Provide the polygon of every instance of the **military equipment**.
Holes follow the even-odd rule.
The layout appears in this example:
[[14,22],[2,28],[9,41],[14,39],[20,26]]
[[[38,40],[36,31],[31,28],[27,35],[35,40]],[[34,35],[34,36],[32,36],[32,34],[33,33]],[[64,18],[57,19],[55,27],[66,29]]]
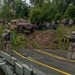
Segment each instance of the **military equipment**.
[[75,43],[75,31],[72,31],[71,35],[69,39],[69,42],[71,42]]
[[0,23],[1,25],[5,22],[4,21],[1,17],[0,19]]
[[34,28],[32,24],[28,23],[19,23],[17,27],[18,32],[22,32],[27,31],[27,30],[31,32],[31,33],[34,32]]
[[17,25],[17,20],[11,20],[8,24],[9,27],[13,29],[15,29]]
[[12,20],[7,24],[13,29],[17,29],[18,32],[30,31],[31,33],[34,32],[34,25],[30,23],[30,21],[22,19],[17,19],[19,20]]

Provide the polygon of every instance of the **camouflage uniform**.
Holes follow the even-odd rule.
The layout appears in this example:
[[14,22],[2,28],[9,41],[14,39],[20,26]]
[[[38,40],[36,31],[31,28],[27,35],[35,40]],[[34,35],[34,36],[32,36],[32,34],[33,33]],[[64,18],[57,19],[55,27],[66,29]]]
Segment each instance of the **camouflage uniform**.
[[7,37],[10,37],[10,35],[8,35],[10,32],[10,30],[5,29],[5,30],[2,37],[4,38],[2,38],[3,40],[3,51],[6,52],[8,51],[10,42],[10,38],[9,40],[4,37],[7,35],[9,36]]
[[73,60],[75,57],[75,43],[71,43],[68,45],[70,45],[68,49],[68,57],[67,55],[68,59],[72,58]]
[[68,57],[67,55],[68,59],[72,59],[70,58],[74,59],[75,57],[75,32],[72,32],[72,35],[68,37],[69,41],[69,45],[68,52]]

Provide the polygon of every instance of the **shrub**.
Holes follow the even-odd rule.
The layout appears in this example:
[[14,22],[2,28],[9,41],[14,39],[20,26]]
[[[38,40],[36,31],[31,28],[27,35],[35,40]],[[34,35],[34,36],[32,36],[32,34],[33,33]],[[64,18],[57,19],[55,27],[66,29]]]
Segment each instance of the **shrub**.
[[68,18],[72,18],[75,22],[75,6],[71,5],[69,5],[63,17]]

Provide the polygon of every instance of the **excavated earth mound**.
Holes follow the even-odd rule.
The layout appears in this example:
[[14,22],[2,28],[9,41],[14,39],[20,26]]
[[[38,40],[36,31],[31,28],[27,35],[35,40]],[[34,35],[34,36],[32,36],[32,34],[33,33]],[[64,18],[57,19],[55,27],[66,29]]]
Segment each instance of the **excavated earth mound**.
[[58,45],[58,38],[55,31],[35,31],[34,33],[25,35],[28,40],[27,48],[31,48],[35,47],[40,48],[56,48]]

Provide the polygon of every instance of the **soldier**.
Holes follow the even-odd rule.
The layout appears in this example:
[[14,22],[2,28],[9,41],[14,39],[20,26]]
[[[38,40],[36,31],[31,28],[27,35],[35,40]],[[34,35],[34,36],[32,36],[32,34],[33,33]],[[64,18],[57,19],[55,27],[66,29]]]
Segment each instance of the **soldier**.
[[67,55],[68,59],[72,59],[70,58],[74,59],[75,57],[75,31],[72,31],[72,34],[69,36],[66,37],[69,39],[69,44],[68,53],[68,57]]
[[69,26],[72,26],[73,25],[73,21],[72,18],[69,18]]
[[[72,31],[72,32],[71,36],[67,36],[69,37],[69,45],[70,45],[68,50],[69,50],[68,56],[70,56],[68,57],[74,59],[75,57],[75,31]],[[71,51],[71,52],[70,53],[70,51]]]
[[3,38],[3,51],[7,53],[8,49],[9,49],[10,39],[10,30],[6,29],[5,28],[2,38],[3,36],[2,40]]
[[65,42],[66,44],[66,39],[70,40],[69,41],[68,53],[67,58],[69,59],[73,58],[71,59],[75,59],[75,32],[74,30],[70,36],[68,36],[68,35],[63,38],[62,40],[63,44]]

